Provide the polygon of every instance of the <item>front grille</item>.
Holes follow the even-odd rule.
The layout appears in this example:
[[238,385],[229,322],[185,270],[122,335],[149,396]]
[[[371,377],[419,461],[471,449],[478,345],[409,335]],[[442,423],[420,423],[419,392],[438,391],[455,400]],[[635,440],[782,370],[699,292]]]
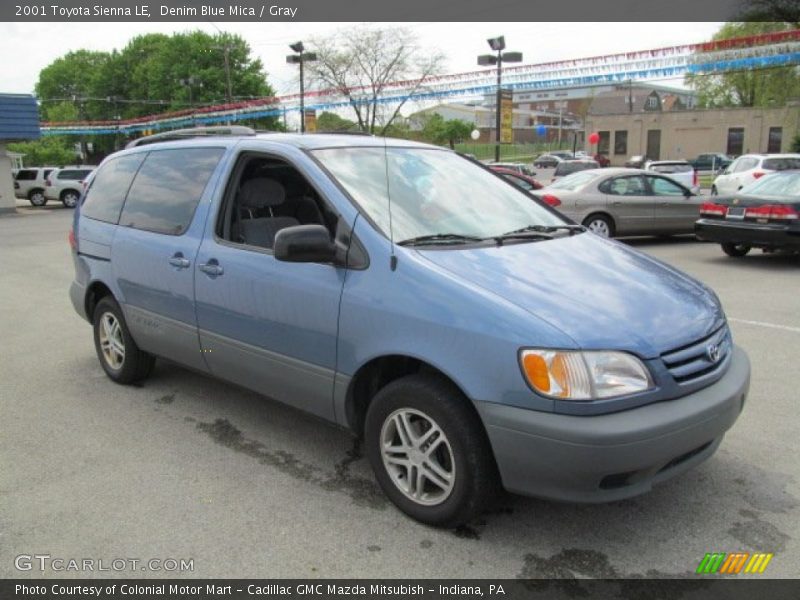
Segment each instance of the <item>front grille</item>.
[[663,353],[661,357],[667,369],[677,383],[689,383],[717,371],[725,362],[731,352],[732,344],[728,327],[725,325],[710,335],[688,345]]

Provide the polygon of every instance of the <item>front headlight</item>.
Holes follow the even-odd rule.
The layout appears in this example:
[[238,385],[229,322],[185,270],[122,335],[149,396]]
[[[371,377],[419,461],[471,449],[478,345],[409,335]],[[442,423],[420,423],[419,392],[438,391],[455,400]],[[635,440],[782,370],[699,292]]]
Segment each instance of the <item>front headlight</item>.
[[652,387],[653,383],[648,370],[639,359],[629,353],[610,351],[567,351],[540,349],[525,349],[520,354],[521,368],[529,384],[539,393],[545,396],[565,400],[590,400],[610,398],[644,391]]

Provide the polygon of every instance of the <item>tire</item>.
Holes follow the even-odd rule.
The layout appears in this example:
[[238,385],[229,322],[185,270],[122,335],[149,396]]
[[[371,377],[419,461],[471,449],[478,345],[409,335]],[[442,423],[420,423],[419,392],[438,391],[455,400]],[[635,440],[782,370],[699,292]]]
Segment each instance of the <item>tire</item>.
[[716,187],[717,186],[712,185],[710,192],[710,195],[714,196],[718,195],[718,191]]
[[67,208],[74,208],[77,206],[80,195],[77,191],[73,190],[65,190],[61,195],[60,199],[63,204]]
[[28,194],[28,198],[31,204],[36,207],[42,207],[47,204],[47,200],[44,195],[44,191],[40,189],[32,189]]
[[[380,486],[394,504],[412,518],[430,525],[448,527],[464,524],[481,512],[496,497],[499,479],[492,451],[482,423],[467,399],[455,386],[444,378],[432,375],[411,375],[393,381],[380,390],[369,405],[365,422],[365,451]],[[403,431],[411,433],[411,439],[403,435]],[[392,452],[385,451],[390,446],[397,448]]]
[[97,355],[102,367],[110,379],[121,384],[131,384],[146,378],[151,372],[155,362],[155,357],[139,349],[130,334],[120,307],[116,301],[110,296],[106,296],[98,302],[93,314],[94,341]]
[[746,244],[726,243],[722,243],[721,246],[722,250],[730,257],[742,257],[749,253],[752,247]]
[[594,233],[603,237],[610,238],[614,236],[615,230],[613,222],[610,217],[600,214],[594,214],[585,218],[582,224],[588,229]]

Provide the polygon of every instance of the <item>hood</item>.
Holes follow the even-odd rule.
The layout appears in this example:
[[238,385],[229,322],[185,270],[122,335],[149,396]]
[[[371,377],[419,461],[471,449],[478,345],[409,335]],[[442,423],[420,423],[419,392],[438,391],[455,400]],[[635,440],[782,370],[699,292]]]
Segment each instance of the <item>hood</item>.
[[537,316],[568,335],[580,349],[625,349],[648,359],[692,342],[714,331],[724,321],[724,314],[713,292],[692,278],[646,255],[619,243],[587,233],[550,240],[527,243],[512,243],[497,247],[418,251],[426,260],[450,272],[469,284],[479,286]]

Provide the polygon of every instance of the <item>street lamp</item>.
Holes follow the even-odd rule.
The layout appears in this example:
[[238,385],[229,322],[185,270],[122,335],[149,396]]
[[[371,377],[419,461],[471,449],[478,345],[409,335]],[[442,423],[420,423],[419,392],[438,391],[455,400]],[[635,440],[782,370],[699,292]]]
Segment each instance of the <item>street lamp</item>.
[[316,61],[317,57],[316,53],[310,52],[304,52],[304,47],[302,42],[297,42],[289,46],[296,54],[286,56],[287,63],[294,64],[299,64],[300,84],[300,113],[301,133],[305,133],[304,89],[304,62]]
[[504,36],[498,36],[500,37],[488,39],[487,41],[491,49],[496,52],[496,56],[491,54],[478,56],[478,65],[483,66],[497,65],[496,118],[496,137],[495,162],[499,162],[500,156],[501,98],[501,80],[502,66],[503,62],[522,62],[522,53],[518,52],[502,52],[505,48],[505,43]]

